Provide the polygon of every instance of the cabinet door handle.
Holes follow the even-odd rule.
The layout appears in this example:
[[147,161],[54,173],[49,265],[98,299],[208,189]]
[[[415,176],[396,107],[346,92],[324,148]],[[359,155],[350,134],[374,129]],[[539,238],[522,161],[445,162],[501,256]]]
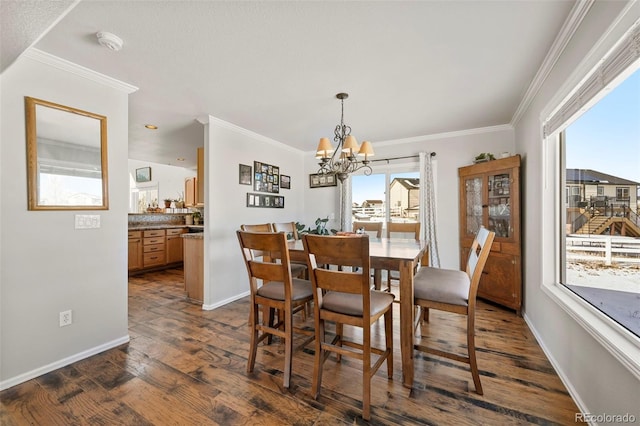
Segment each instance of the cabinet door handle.
[[489,206],[487,205],[482,205],[482,208],[486,208]]

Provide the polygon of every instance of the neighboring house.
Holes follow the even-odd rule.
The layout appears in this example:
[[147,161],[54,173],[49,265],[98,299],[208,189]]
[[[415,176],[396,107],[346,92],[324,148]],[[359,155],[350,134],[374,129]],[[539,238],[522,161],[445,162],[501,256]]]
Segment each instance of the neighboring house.
[[640,221],[637,214],[637,196],[640,183],[588,169],[567,169],[565,193],[567,233],[624,235],[635,236],[640,235]]
[[640,183],[618,177],[589,169],[566,169],[566,179],[565,200],[568,206],[573,207],[600,207],[609,206],[613,208],[633,207],[637,206],[638,192],[640,188]]
[[419,197],[420,183],[419,178],[394,178],[390,185],[390,208],[392,217],[417,218],[419,207]]

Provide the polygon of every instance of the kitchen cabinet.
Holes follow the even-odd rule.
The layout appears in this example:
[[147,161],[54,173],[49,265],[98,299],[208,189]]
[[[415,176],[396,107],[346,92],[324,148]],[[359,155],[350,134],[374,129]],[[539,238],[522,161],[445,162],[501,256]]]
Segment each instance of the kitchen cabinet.
[[166,263],[165,240],[165,230],[148,230],[143,232],[143,267],[147,268],[148,267],[163,265]]
[[197,177],[193,177],[185,179],[185,207],[193,207],[197,205]]
[[496,233],[494,241],[481,278],[478,290],[478,296],[512,309],[519,315],[522,301],[521,238],[520,225],[520,155],[489,161],[459,168],[459,195],[460,199],[459,224],[461,259],[461,268],[465,270],[470,248],[478,228],[482,226]]
[[204,153],[204,148],[197,148],[197,168],[196,191],[196,205],[200,206],[204,205],[205,196],[204,187],[205,180],[204,171],[204,160],[205,162]]
[[133,271],[142,268],[143,264],[143,252],[142,231],[129,231],[128,234],[128,270]]
[[185,291],[188,298],[201,303],[203,301],[204,271],[203,237],[199,238],[183,238],[184,256],[184,269]]
[[187,231],[183,228],[177,228],[173,229],[166,229],[166,263],[169,264],[178,263],[183,261],[183,238],[180,236]]

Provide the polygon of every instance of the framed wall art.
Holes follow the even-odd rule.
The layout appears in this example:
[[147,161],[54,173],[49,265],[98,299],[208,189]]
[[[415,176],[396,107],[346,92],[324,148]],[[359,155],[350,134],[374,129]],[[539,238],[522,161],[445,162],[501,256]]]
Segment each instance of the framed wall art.
[[247,193],[246,206],[256,208],[284,208],[285,203],[284,196],[275,195],[271,195],[252,193]]
[[337,186],[337,180],[335,174],[309,174],[310,181],[309,179],[310,188],[317,188],[324,187]]
[[136,182],[147,182],[151,181],[151,167],[142,167],[144,168],[140,168],[136,169]]
[[239,184],[247,185],[251,185],[252,183],[252,173],[251,166],[242,164],[239,164]]
[[279,167],[260,162],[254,161],[254,178],[253,187],[256,192],[279,193],[280,185],[280,180]]
[[291,188],[290,184],[291,180],[290,176],[284,175],[280,175],[280,187],[283,189],[289,189]]

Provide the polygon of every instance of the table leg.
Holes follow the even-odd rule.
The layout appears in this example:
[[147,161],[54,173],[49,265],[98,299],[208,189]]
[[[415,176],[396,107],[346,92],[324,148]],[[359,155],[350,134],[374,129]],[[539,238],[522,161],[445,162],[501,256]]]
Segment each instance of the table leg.
[[374,285],[376,290],[380,290],[381,288],[381,269],[376,268],[375,270],[374,268]]
[[410,260],[404,260],[400,262],[400,325],[400,337],[402,361],[403,383],[405,387],[411,388],[413,383],[414,364],[413,366],[414,322],[413,293],[414,279],[413,268],[414,270],[414,262]]

